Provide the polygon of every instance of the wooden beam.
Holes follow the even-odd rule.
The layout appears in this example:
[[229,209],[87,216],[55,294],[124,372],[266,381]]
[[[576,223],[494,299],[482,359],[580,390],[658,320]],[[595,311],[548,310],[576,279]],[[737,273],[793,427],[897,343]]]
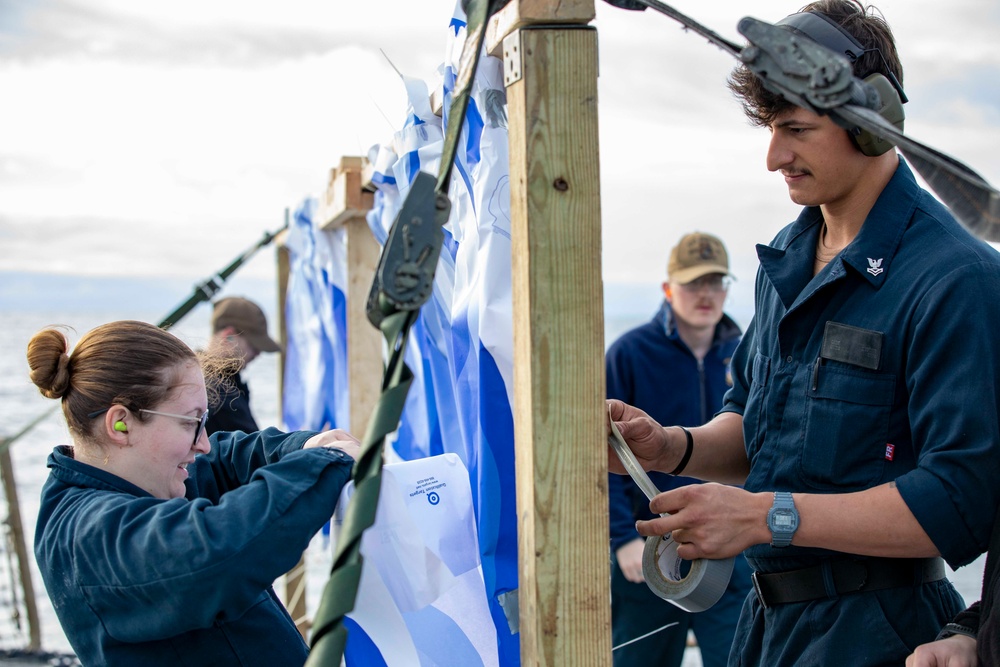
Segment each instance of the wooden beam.
[[[361,437],[379,395],[383,367],[381,337],[379,331],[368,323],[366,312],[367,299],[379,258],[380,248],[367,225],[366,216],[373,204],[373,191],[370,186],[372,170],[367,160],[361,157],[349,156],[341,158],[339,165],[331,170],[327,189],[320,197],[316,223],[319,230],[330,231],[341,227],[345,229],[347,250],[347,319],[348,379],[350,395],[350,430]],[[305,585],[306,581],[304,560],[300,560],[298,566],[285,576],[285,603],[300,632],[305,637],[312,625],[306,607]],[[284,316],[289,269],[288,251],[283,238],[278,253],[278,273],[282,345],[288,343]]]
[[347,328],[348,348],[348,367],[350,394],[350,427],[354,435],[360,439],[364,436],[372,411],[380,396],[383,367],[382,339],[379,331],[367,319],[366,304],[380,256],[381,248],[373,236],[365,218],[359,217],[346,223],[348,263]]
[[379,398],[383,368],[382,341],[379,331],[368,322],[366,311],[367,300],[379,259],[381,249],[367,224],[366,216],[373,204],[374,193],[371,187],[372,170],[367,158],[348,156],[341,158],[339,166],[331,170],[328,188],[322,199],[320,225],[323,229],[345,228],[347,239],[347,328],[348,369],[350,393],[350,428],[357,437],[362,437],[375,404]]
[[514,402],[519,533],[519,598],[522,665],[529,666],[602,666],[611,665],[609,541],[604,403],[605,394],[597,101],[597,32],[587,27],[546,28],[514,31],[504,39],[504,54],[517,54],[518,62],[504,62],[519,74],[507,87],[510,152],[514,358]]
[[551,25],[556,24],[570,24],[585,25],[595,18],[594,0],[561,0],[557,2],[550,0],[512,0],[505,7],[491,17],[487,29],[485,40],[488,53],[495,57],[502,57],[503,40],[508,35],[524,27],[541,24]]
[[278,411],[279,419],[283,414],[283,398],[285,362],[285,352],[287,345],[286,297],[288,282],[290,274],[289,252],[286,245],[290,222],[290,212],[287,207],[284,212],[285,228],[274,237],[276,265],[277,289],[277,320],[278,340],[282,349],[279,356],[277,385],[278,389],[277,396]]
[[331,169],[327,190],[320,199],[318,225],[321,229],[328,230],[345,226],[349,221],[366,215],[373,205],[373,190],[365,187],[364,175],[367,159],[356,156],[346,156],[341,158],[339,166]]

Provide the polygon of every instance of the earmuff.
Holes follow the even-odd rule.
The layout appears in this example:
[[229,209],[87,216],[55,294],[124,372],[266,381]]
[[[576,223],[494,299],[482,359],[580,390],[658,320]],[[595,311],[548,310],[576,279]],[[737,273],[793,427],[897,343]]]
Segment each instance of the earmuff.
[[[845,56],[853,64],[867,50],[854,37],[826,15],[814,12],[801,12],[789,16],[779,21],[776,25],[787,27],[793,31],[799,33],[821,45]],[[888,77],[880,73],[869,74],[864,80],[878,91],[880,98],[880,106],[876,111],[899,130],[903,130],[905,115],[902,105],[908,100],[898,80],[886,65]],[[864,155],[873,156],[882,155],[893,148],[894,144],[858,127],[848,128],[849,135]]]
[[113,429],[118,432],[127,433],[127,426],[123,421],[119,420],[113,424]]

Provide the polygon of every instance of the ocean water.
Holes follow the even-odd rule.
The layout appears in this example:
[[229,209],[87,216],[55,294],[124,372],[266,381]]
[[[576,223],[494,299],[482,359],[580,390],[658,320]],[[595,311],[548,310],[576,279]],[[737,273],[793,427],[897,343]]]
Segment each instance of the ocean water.
[[[35,332],[48,325],[68,325],[74,329],[68,332],[71,345],[94,326],[109,321],[129,318],[156,322],[165,314],[160,312],[133,312],[109,308],[103,312],[89,308],[82,312],[67,309],[56,312],[17,312],[8,310],[0,314],[0,431],[0,437],[11,437],[39,415],[51,412],[35,429],[12,445],[11,452],[21,515],[29,550],[33,540],[40,491],[47,474],[45,461],[53,446],[70,442],[64,422],[57,402],[43,397],[29,380],[25,352],[28,340]],[[251,389],[252,408],[260,426],[278,425],[278,368],[276,355],[262,355],[247,368],[245,377]],[[310,612],[315,610],[329,571],[331,556],[327,540],[319,534],[306,553],[307,582],[306,603]],[[42,649],[53,652],[69,652],[70,648],[60,628],[44,590],[37,568],[32,561],[34,586],[41,619]],[[209,335],[209,316],[207,307],[199,306],[190,316],[174,327],[173,332],[194,348],[204,347]],[[949,575],[968,602],[978,599],[981,587],[984,557]],[[648,319],[656,308],[645,302],[638,313],[616,313],[605,322],[606,341],[610,343],[627,329]],[[10,586],[0,583],[0,649],[17,648],[27,633],[15,629],[13,621],[6,619]],[[683,667],[695,667],[700,664],[696,650],[689,650]],[[0,566],[0,576],[8,578],[7,571]],[[275,587],[284,596],[283,586]]]

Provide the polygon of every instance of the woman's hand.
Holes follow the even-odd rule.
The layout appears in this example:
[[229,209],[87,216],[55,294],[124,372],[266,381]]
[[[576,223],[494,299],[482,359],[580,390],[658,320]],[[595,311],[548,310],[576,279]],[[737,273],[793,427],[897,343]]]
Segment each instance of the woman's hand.
[[305,442],[303,449],[318,447],[323,447],[341,450],[357,461],[360,453],[361,444],[359,440],[349,433],[340,429],[334,429],[317,434]]

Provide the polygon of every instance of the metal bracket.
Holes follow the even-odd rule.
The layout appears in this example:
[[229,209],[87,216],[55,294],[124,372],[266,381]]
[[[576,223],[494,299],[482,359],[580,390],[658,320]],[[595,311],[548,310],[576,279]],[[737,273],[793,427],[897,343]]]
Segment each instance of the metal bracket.
[[520,30],[515,30],[503,38],[503,46],[504,82],[506,88],[520,80],[522,76],[522,54],[521,47]]

